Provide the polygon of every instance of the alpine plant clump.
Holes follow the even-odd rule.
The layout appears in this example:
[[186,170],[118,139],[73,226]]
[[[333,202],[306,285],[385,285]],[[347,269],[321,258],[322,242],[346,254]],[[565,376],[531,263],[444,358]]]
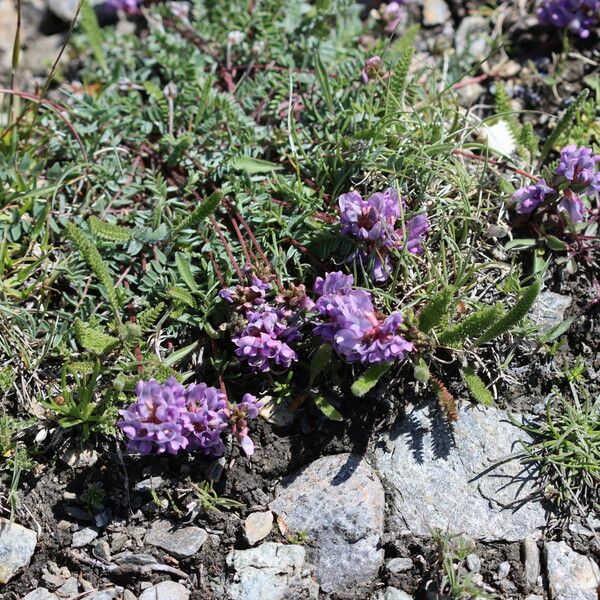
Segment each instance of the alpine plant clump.
[[345,275],[340,272],[327,273],[325,278],[317,278],[315,284],[315,292],[320,296],[316,302],[315,307],[321,318],[314,331],[325,341],[332,343],[334,350],[349,362],[358,362],[369,364],[402,360],[407,352],[414,350],[413,344],[402,337],[402,315],[397,311],[386,317],[376,310],[370,292],[353,288],[354,280],[352,275]]
[[429,229],[429,222],[426,214],[420,214],[407,221],[404,228],[398,228],[397,224],[406,205],[405,199],[399,197],[395,189],[390,187],[383,192],[374,193],[365,201],[358,192],[351,192],[341,195],[338,201],[340,210],[340,222],[342,226],[342,233],[358,238],[365,247],[350,257],[350,261],[357,261],[363,264],[371,265],[371,275],[375,281],[380,282],[387,280],[392,270],[392,261],[390,255],[393,251],[400,251],[406,248],[411,254],[420,254],[423,250],[422,242]]
[[587,210],[582,198],[587,197],[591,199],[597,196],[600,191],[600,173],[597,168],[600,159],[600,155],[594,155],[591,148],[577,146],[573,144],[567,146],[561,150],[559,163],[554,172],[555,176],[549,187],[544,179],[540,179],[534,184],[522,187],[513,194],[513,200],[517,203],[516,210],[523,215],[531,213],[541,206],[555,206],[558,210],[567,215],[574,224],[585,220]]
[[306,295],[304,286],[291,286],[289,290],[284,290],[267,301],[266,294],[274,291],[271,284],[251,274],[249,285],[225,289],[220,292],[220,297],[237,308],[236,319],[230,325],[232,332],[232,341],[236,347],[235,353],[239,360],[247,363],[253,371],[267,372],[273,369],[285,370],[290,368],[292,363],[299,359],[291,344],[301,339],[300,328],[303,324],[306,311],[312,309],[313,303]]
[[581,38],[588,38],[591,34],[600,24],[600,0],[543,0],[536,14],[540,23],[569,31],[577,35]]
[[198,451],[208,456],[221,456],[226,452],[222,436],[228,432],[234,435],[247,455],[253,454],[254,445],[248,434],[247,420],[256,418],[262,405],[253,395],[245,394],[241,402],[230,407],[223,392],[203,383],[183,386],[172,376],[162,385],[157,380],[140,381],[136,388],[137,399],[127,408],[119,411],[121,419],[117,424],[126,438],[129,450],[144,455],[155,453],[177,454],[182,451]]

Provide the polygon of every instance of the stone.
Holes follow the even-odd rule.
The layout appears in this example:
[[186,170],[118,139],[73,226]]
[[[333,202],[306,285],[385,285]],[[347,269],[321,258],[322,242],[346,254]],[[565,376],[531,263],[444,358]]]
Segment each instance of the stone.
[[175,528],[169,521],[161,520],[153,523],[151,528],[145,536],[146,543],[163,549],[173,556],[180,558],[184,558],[192,556],[197,553],[208,537],[207,531],[195,526],[179,528]]
[[83,547],[90,543],[96,539],[98,535],[98,531],[90,527],[86,527],[74,533],[72,539],[72,547],[77,548]]
[[295,545],[290,545],[268,542],[247,550],[233,550],[227,557],[227,563],[235,571],[233,580],[230,584],[228,599],[233,600],[265,599],[272,600],[286,600],[290,598],[308,598],[316,600],[318,596],[318,586],[310,575],[310,570],[306,566],[306,552],[303,546]]
[[490,34],[490,29],[488,20],[481,16],[477,15],[472,15],[462,19],[456,31],[455,38],[455,46],[457,54],[462,55],[467,54],[478,61],[484,60],[491,53],[491,47],[489,42]]
[[460,87],[456,90],[458,95],[459,103],[463,108],[468,108],[481,98],[486,91],[484,87],[476,82],[474,82]]
[[70,448],[63,453],[60,458],[65,463],[70,467],[74,469],[93,466],[98,461],[98,455],[97,451],[89,447],[82,448]]
[[505,562],[500,563],[497,570],[497,578],[500,580],[504,579],[509,576],[507,575],[510,573],[511,567],[510,563],[507,561],[503,561]]
[[109,562],[111,557],[110,548],[109,544],[104,540],[100,540],[95,543],[92,551],[94,556],[102,561]]
[[[20,67],[31,72],[36,75],[41,76],[47,75],[48,71],[57,59],[66,37],[62,32],[57,34],[33,38],[28,44],[21,54]],[[69,52],[64,52],[61,57],[58,64],[62,66],[66,64],[69,60]]]
[[292,425],[298,412],[290,410],[291,399],[285,399],[276,403],[271,397],[267,397],[268,401],[263,406],[260,411],[260,415],[268,422],[277,427],[288,427]]
[[475,573],[479,572],[481,568],[481,561],[479,557],[475,554],[469,554],[466,558],[466,566],[469,571]]
[[532,465],[526,467],[516,458],[506,460],[519,449],[519,440],[530,443],[529,435],[510,423],[506,412],[493,407],[464,406],[459,411],[459,419],[454,423],[453,435],[448,431],[447,422],[438,414],[436,404],[432,403],[421,408],[411,410],[404,420],[378,441],[375,451],[375,466],[388,484],[390,525],[398,530],[408,529],[415,536],[429,536],[432,529],[448,530],[465,534],[472,538],[487,541],[520,541],[530,534],[539,533],[545,522],[545,512],[540,503],[529,498],[534,491],[535,479]]
[[6,584],[21,569],[28,565],[35,550],[37,542],[37,534],[33,531],[18,524],[12,523],[8,520],[4,518],[0,518],[0,584]]
[[106,590],[98,591],[92,594],[85,597],[85,600],[117,600],[118,596],[118,591],[115,589],[110,589]]
[[254,545],[269,535],[273,524],[273,514],[270,510],[265,512],[255,512],[248,515],[244,522],[244,532],[246,539],[250,545]]
[[190,596],[190,592],[181,584],[171,581],[164,581],[156,585],[149,587],[140,595],[139,600],[188,600]]
[[414,564],[410,558],[403,558],[394,558],[387,562],[386,567],[387,571],[392,574],[396,574],[408,571],[412,569]]
[[68,598],[77,595],[79,590],[78,587],[78,581],[76,577],[69,577],[56,591],[57,595],[62,598]]
[[546,542],[544,549],[544,554],[549,596],[550,600],[598,600],[598,590],[600,586],[600,569],[593,559],[578,553],[571,549],[565,542]]
[[378,546],[384,527],[385,500],[383,487],[377,475],[362,456],[350,454],[340,454],[320,458],[298,472],[283,480],[276,490],[275,500],[269,505],[292,534],[300,533],[307,537],[309,545],[309,561],[315,565],[317,578],[323,591],[342,593],[368,583],[376,577],[383,562],[384,553]]
[[538,328],[539,332],[543,334],[547,333],[564,321],[566,310],[570,307],[572,300],[570,297],[548,291],[544,291],[540,295],[528,315],[528,317]]
[[116,555],[113,558],[113,562],[120,566],[144,566],[158,563],[155,557],[149,554],[139,553],[135,553],[127,551]]
[[41,587],[34,590],[30,592],[21,599],[23,600],[59,600],[57,596],[46,588]]
[[423,24],[426,26],[434,26],[441,25],[451,19],[451,13],[447,3],[443,0],[423,0]]
[[132,592],[128,590],[124,590],[123,595],[123,600],[137,600],[137,596]]
[[139,482],[135,484],[134,489],[138,492],[147,492],[156,491],[160,490],[164,486],[166,482],[162,477],[158,476],[153,476]]
[[372,598],[372,600],[413,600],[413,597],[405,592],[397,588],[392,587],[388,587],[382,590],[378,590]]
[[537,585],[537,581],[541,571],[540,564],[540,553],[536,541],[528,535],[522,543],[521,549],[523,565],[523,576],[525,583],[528,588],[532,588]]

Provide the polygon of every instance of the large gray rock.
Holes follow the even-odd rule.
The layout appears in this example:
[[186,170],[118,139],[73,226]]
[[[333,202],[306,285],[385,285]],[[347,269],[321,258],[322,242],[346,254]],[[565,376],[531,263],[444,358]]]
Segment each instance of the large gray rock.
[[46,588],[41,587],[34,590],[30,592],[21,599],[24,600],[58,600],[58,598],[55,594],[51,592]]
[[140,595],[139,600],[188,600],[190,596],[190,592],[181,584],[171,581],[164,581],[148,588]]
[[399,529],[407,529],[416,535],[428,536],[433,528],[466,534],[477,539],[489,541],[495,540],[518,541],[542,528],[545,520],[544,510],[538,502],[527,498],[533,492],[534,476],[517,459],[507,460],[509,456],[520,450],[519,440],[530,441],[524,432],[510,423],[506,412],[495,408],[463,407],[451,432],[433,404],[423,408],[415,409],[398,426],[379,441],[375,453],[375,466],[388,483],[391,494],[390,502],[392,527]]
[[529,319],[538,326],[540,333],[547,333],[564,321],[566,311],[572,303],[572,299],[570,297],[548,291],[544,291],[540,295],[528,315]]
[[197,553],[202,545],[209,536],[205,530],[195,526],[190,527],[176,528],[168,521],[155,521],[146,535],[145,540],[146,543],[163,549],[173,556],[181,558],[190,557]]
[[304,547],[297,545],[287,545],[276,543],[268,542],[248,550],[234,550],[227,556],[227,564],[235,570],[233,581],[229,587],[229,600],[248,600],[252,599],[285,600],[293,598],[303,598],[318,599],[318,586],[311,576],[309,567],[305,565],[306,555]]
[[309,547],[309,559],[315,565],[317,578],[324,592],[354,590],[362,584],[368,583],[376,576],[383,561],[383,551],[377,548],[384,529],[385,500],[383,487],[377,475],[361,456],[348,454],[322,457],[282,482],[270,507],[283,521],[291,533],[300,533],[307,536]]
[[413,600],[412,596],[400,589],[392,587],[388,587],[384,589],[377,591],[371,600]]
[[549,594],[550,600],[598,600],[598,594],[600,590],[600,570],[597,564],[589,557],[580,554],[571,549],[565,542],[546,542],[544,551]]
[[28,565],[33,554],[37,543],[37,534],[33,531],[15,523],[11,524],[9,520],[0,517],[0,583],[5,584],[21,569]]

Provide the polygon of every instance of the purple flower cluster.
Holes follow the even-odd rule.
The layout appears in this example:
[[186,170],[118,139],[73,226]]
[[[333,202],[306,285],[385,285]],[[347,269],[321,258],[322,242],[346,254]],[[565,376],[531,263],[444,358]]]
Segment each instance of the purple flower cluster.
[[386,33],[394,33],[400,22],[406,18],[405,0],[401,0],[400,2],[396,1],[390,2],[381,7],[379,11],[383,20],[386,23],[384,29]]
[[301,338],[299,331],[305,311],[312,309],[314,303],[307,297],[304,285],[292,286],[270,300],[266,296],[271,289],[271,285],[251,274],[249,285],[245,286],[239,285],[235,287],[222,290],[219,295],[228,302],[237,306],[243,318],[243,325],[231,338],[236,347],[236,356],[247,363],[255,371],[266,372],[274,368],[288,369],[297,358],[297,354],[289,344]]
[[337,353],[350,362],[377,363],[403,359],[406,353],[413,350],[413,345],[398,334],[402,323],[402,315],[397,311],[385,318],[377,312],[373,305],[371,293],[363,290],[355,289],[353,277],[339,272],[327,273],[325,278],[316,278],[315,290],[319,297],[314,307],[323,320],[315,327],[315,332],[326,341],[331,342]]
[[365,201],[358,192],[351,192],[341,195],[338,201],[340,209],[340,222],[342,226],[342,233],[353,236],[364,242],[366,249],[351,257],[364,262],[369,256],[373,258],[372,276],[377,281],[386,281],[391,271],[390,252],[395,249],[400,250],[405,247],[412,254],[422,253],[424,238],[429,229],[429,222],[426,214],[419,214],[405,223],[405,231],[395,226],[401,215],[401,208],[405,203],[393,188],[389,188],[382,192],[374,193]]
[[[594,155],[590,148],[569,145],[561,150],[560,158],[555,173],[558,177],[555,185],[562,187],[560,194],[555,188],[549,187],[543,179],[532,185],[522,187],[513,194],[513,198],[517,203],[517,211],[523,214],[529,214],[542,204],[548,199],[559,199],[558,209],[568,215],[571,221],[577,223],[584,220],[586,211],[581,196],[591,196],[600,192],[600,173],[597,169],[597,165],[600,161],[600,155]],[[566,181],[567,186],[563,187]]]
[[119,411],[122,418],[117,424],[127,439],[129,450],[145,455],[154,452],[158,454],[164,453],[175,454],[184,450],[198,450],[208,456],[220,456],[224,454],[225,448],[221,435],[226,432],[232,432],[239,441],[246,454],[250,455],[254,447],[248,436],[247,418],[256,418],[261,405],[253,396],[246,394],[241,402],[230,409],[225,396],[220,390],[202,383],[183,386],[172,377],[162,385],[154,379],[139,382],[136,388],[137,400],[127,408]]
[[108,0],[107,3],[113,10],[118,11],[122,11],[129,14],[133,14],[138,12],[142,0]]
[[560,29],[566,29],[576,34],[581,38],[585,38],[589,37],[592,31],[597,28],[600,22],[600,0],[543,0],[537,12],[539,23],[553,26]]

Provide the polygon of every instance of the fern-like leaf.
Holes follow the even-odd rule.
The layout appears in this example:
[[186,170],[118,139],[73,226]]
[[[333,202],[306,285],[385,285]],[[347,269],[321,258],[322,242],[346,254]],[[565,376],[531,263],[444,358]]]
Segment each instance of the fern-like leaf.
[[120,323],[120,313],[118,299],[115,287],[107,265],[103,260],[97,248],[93,243],[76,225],[69,223],[66,228],[66,235],[75,245],[86,262],[105,289],[106,295],[114,314],[115,319]]
[[431,376],[430,381],[434,388],[441,408],[449,420],[453,421],[457,421],[459,417],[458,407],[455,399],[444,383],[436,377]]
[[535,155],[539,146],[539,139],[537,135],[534,130],[532,123],[526,122],[523,126],[520,133],[518,140],[518,144],[523,147],[529,152],[529,156],[532,157]]
[[103,32],[99,25],[94,9],[88,0],[83,0],[81,7],[79,20],[82,27],[86,34],[88,42],[91,48],[97,62],[104,70],[108,69],[105,55],[103,49]]
[[386,95],[385,114],[389,117],[400,107],[401,107],[408,80],[408,74],[415,49],[411,46],[403,50],[393,73],[388,82],[387,94]]
[[219,204],[223,195],[220,191],[215,192],[205,200],[187,217],[176,226],[173,233],[177,233],[183,230],[194,227],[211,215],[215,211]]
[[191,307],[191,308],[195,308],[196,304],[194,299],[190,292],[186,289],[174,286],[167,288],[167,294],[172,298],[178,301]]
[[464,319],[459,323],[450,327],[442,332],[438,336],[438,340],[440,344],[450,346],[456,346],[468,338],[476,338],[481,335],[495,322],[500,318],[505,311],[504,307],[500,303],[493,306],[487,306],[475,312]]
[[492,394],[486,386],[482,379],[470,368],[465,368],[462,373],[466,386],[474,400],[483,405],[490,406],[494,404],[494,399]]
[[505,121],[515,140],[519,139],[521,132],[521,127],[518,121],[515,117],[513,113],[514,112],[510,103],[510,98],[505,88],[501,83],[496,82],[495,103],[496,114]]
[[181,253],[177,253],[175,256],[175,261],[179,274],[184,282],[192,292],[196,292],[198,288],[191,270],[189,259],[185,254]]
[[132,238],[130,230],[124,227],[117,225],[105,222],[94,216],[91,216],[88,220],[88,224],[93,234],[97,237],[110,241],[117,242],[127,242]]
[[537,281],[527,288],[526,288],[514,306],[508,312],[489,327],[476,341],[475,345],[478,346],[491,340],[507,332],[521,321],[531,309],[537,298],[540,292],[541,286],[541,282]]
[[99,328],[90,325],[77,318],[74,323],[74,330],[75,338],[79,345],[85,350],[97,355],[102,355],[117,347],[120,341],[116,338],[107,334]]
[[419,328],[422,332],[427,333],[439,325],[445,319],[447,319],[449,310],[454,297],[454,288],[448,288],[434,296],[425,307],[421,313],[419,319]]
[[155,324],[159,318],[165,306],[164,302],[159,302],[156,306],[150,307],[142,311],[137,317],[137,322],[142,331],[146,331],[152,328]]

